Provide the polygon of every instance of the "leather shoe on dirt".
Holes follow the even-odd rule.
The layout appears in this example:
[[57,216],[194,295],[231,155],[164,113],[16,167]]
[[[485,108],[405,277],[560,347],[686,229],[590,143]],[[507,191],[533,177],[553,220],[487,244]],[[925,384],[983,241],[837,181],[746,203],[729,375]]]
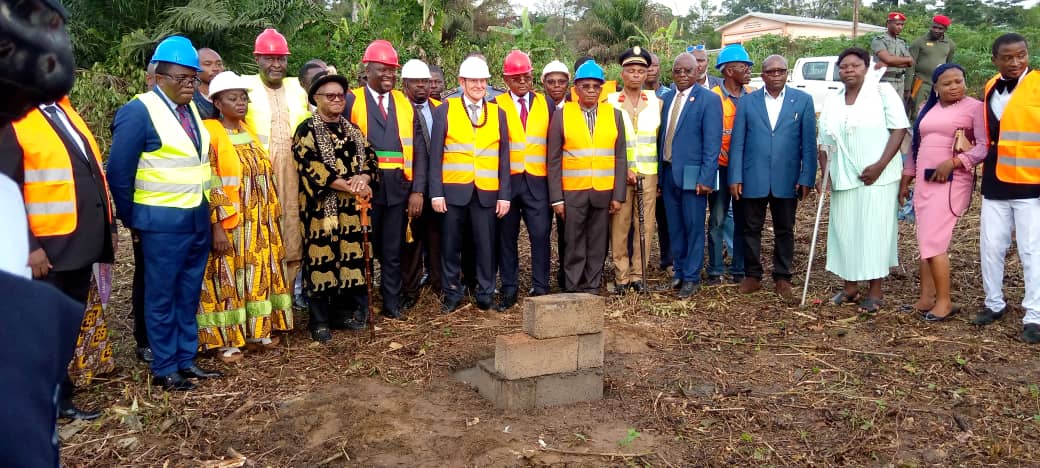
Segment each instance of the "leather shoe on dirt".
[[331,333],[329,329],[324,327],[311,331],[311,336],[312,340],[321,343],[326,343],[332,339]]
[[187,391],[195,389],[196,385],[175,372],[164,376],[154,376],[152,379],[152,385],[160,386],[163,390],[170,391]]
[[502,295],[496,308],[496,311],[503,312],[513,307],[518,301],[518,297],[516,293],[511,294],[506,294]]
[[400,320],[404,318],[402,314],[401,309],[385,309],[381,311],[381,315],[389,319]]
[[458,309],[460,304],[460,300],[456,299],[452,299],[444,298],[441,303],[441,312],[444,314],[449,314],[453,312]]
[[752,277],[747,277],[740,283],[739,290],[740,294],[749,294],[757,291],[761,289],[761,283],[759,279]]
[[178,374],[185,378],[194,378],[201,379],[218,378],[223,376],[222,372],[207,370],[194,365],[184,369],[179,369]]
[[978,325],[987,325],[1003,318],[1009,308],[1006,305],[1001,311],[997,312],[991,310],[985,306],[972,320],[972,323]]
[[1036,344],[1040,343],[1040,324],[1031,323],[1024,325],[1023,330],[1021,336],[1022,341],[1029,344]]
[[86,411],[78,408],[70,402],[63,403],[59,412],[59,417],[65,419],[90,421],[96,419],[101,416],[102,412],[92,411]]
[[154,361],[154,356],[152,351],[150,347],[137,347],[136,350],[136,355],[138,360],[145,363],[150,363]]
[[683,282],[678,294],[678,298],[683,299],[689,298],[698,292],[700,288],[700,284],[692,282]]
[[705,287],[706,286],[714,286],[721,285],[723,281],[721,276],[708,276],[704,282]]

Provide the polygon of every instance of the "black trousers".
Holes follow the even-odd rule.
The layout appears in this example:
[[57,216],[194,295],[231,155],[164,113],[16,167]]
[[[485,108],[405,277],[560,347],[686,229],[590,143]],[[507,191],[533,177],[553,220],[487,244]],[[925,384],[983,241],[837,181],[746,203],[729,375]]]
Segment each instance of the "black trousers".
[[598,293],[602,283],[602,276],[607,253],[607,241],[609,237],[609,208],[597,208],[587,203],[583,205],[565,205],[565,222],[566,251],[563,257],[567,292],[579,292]]
[[406,230],[410,223],[413,241],[409,242],[405,241],[402,245],[401,254],[402,294],[407,297],[418,298],[420,285],[423,272],[423,264],[424,240],[422,220],[421,216],[406,221]]
[[429,277],[428,282],[432,291],[440,292],[443,285],[442,275],[443,271],[441,229],[443,218],[443,214],[435,212],[432,208],[431,200],[427,197],[424,201],[423,211],[419,218],[419,223],[413,223],[413,235],[418,235],[422,237],[423,262],[425,270]]
[[735,209],[734,216],[739,225],[735,227],[736,231],[742,233],[744,252],[744,269],[746,276],[761,279],[764,274],[761,260],[761,240],[767,208],[771,214],[775,238],[773,256],[773,278],[791,281],[791,269],[794,253],[794,225],[798,198],[778,198],[771,195],[765,198],[743,198],[737,202],[739,209]]
[[547,294],[549,290],[550,250],[550,237],[552,220],[551,209],[546,200],[536,200],[528,190],[524,190],[513,198],[508,214],[498,221],[497,252],[499,258],[497,264],[502,284],[501,291],[503,295],[517,294],[519,279],[519,265],[518,248],[521,218],[526,225],[529,237],[531,257],[532,287],[536,293]]
[[464,248],[469,245],[473,250],[472,258],[475,271],[472,277],[475,281],[477,300],[490,300],[493,295],[495,287],[495,231],[496,219],[494,207],[482,207],[475,194],[466,206],[449,205],[443,219],[442,231],[443,277],[443,293],[445,299],[459,300],[465,295],[461,278],[465,262]]
[[404,247],[404,237],[407,220],[407,202],[395,205],[375,206],[373,213],[373,229],[376,241],[374,245],[380,263],[381,273],[380,289],[383,300],[383,308],[387,310],[396,310],[400,308],[400,295],[403,287],[402,254]]
[[144,265],[144,258],[140,241],[136,235],[132,235],[132,239],[134,270],[131,295],[131,303],[133,318],[133,333],[137,348],[145,348],[149,346],[149,342],[147,334],[147,329],[145,325],[144,300],[145,296],[144,285],[145,268]]
[[312,332],[321,328],[328,328],[331,324],[338,328],[351,319],[360,321],[365,319],[368,309],[368,297],[366,285],[362,285],[349,288],[339,289],[316,294],[308,293],[308,302],[309,314],[308,329]]
[[564,262],[566,248],[565,221],[559,216],[554,214],[557,238],[557,245],[558,267],[556,278],[558,286],[560,290],[566,290],[566,278]]
[[[81,313],[85,308],[85,304],[89,294],[92,265],[78,269],[67,271],[50,271],[44,281],[54,286],[81,305]],[[59,388],[59,401],[62,408],[70,406],[75,387],[67,373]]]
[[[668,225],[668,221],[665,210],[665,205],[662,194],[658,194],[655,209],[656,220],[660,254],[660,264],[661,270],[673,265]],[[649,253],[645,254],[649,259]],[[648,245],[651,240],[647,239]]]

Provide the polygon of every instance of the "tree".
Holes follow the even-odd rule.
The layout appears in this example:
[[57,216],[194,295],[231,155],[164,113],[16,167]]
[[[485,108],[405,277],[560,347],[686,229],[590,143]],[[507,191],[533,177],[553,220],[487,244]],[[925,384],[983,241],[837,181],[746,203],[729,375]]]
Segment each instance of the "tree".
[[649,0],[592,0],[585,16],[587,27],[586,32],[588,40],[584,48],[589,54],[602,59],[616,57],[623,49],[628,47],[631,37],[639,36],[639,27],[643,25],[643,20],[649,4]]

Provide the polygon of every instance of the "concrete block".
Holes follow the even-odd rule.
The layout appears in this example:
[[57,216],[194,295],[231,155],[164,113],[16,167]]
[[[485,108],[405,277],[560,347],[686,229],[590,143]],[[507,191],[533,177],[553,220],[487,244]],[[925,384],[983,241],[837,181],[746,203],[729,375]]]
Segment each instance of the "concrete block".
[[574,335],[602,332],[606,305],[603,297],[585,293],[564,293],[526,298],[523,313],[523,328],[526,333],[536,338],[543,339]]
[[578,336],[570,336],[546,339],[536,339],[524,333],[497,336],[494,362],[496,372],[505,378],[511,380],[556,373],[571,372],[577,370],[578,354]]
[[575,372],[563,374],[548,375],[532,378],[536,381],[535,394],[535,406],[540,407],[555,406],[602,399],[603,393],[603,377],[602,368],[593,368],[591,369],[581,369]]
[[604,337],[602,332],[599,333],[578,335],[578,347],[577,368],[581,369],[602,367],[604,360]]
[[467,383],[476,387],[479,393],[500,409],[519,409],[554,406],[601,399],[603,392],[603,376],[602,369],[585,369],[568,373],[510,380],[495,371],[493,359],[487,359],[478,363],[476,367],[459,372],[455,375]]

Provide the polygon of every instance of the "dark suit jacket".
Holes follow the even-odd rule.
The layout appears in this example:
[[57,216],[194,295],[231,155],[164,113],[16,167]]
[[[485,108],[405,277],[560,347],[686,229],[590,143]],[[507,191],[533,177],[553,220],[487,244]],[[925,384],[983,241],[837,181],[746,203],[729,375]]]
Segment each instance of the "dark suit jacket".
[[[29,235],[30,252],[42,247],[55,271],[68,271],[87,267],[97,262],[113,263],[112,236],[114,226],[109,220],[111,213],[111,205],[101,170],[93,154],[89,155],[90,161],[82,154],[78,146],[58,132],[71,161],[77,206],[77,224],[74,232],[60,236],[36,237],[30,228]],[[16,182],[23,189],[25,180],[23,145],[32,145],[35,140],[27,138],[19,142],[11,126],[5,126],[0,132],[0,154],[4,155],[0,160],[0,171]],[[78,137],[82,140],[87,151],[91,151],[85,135],[76,130]],[[49,136],[45,134],[37,138],[44,138]]]
[[499,129],[500,138],[499,142],[499,188],[497,192],[477,189],[475,183],[465,184],[444,184],[443,179],[443,156],[446,137],[448,129],[447,112],[450,105],[460,105],[461,98],[446,101],[440,106],[436,108],[433,117],[433,125],[429,153],[429,168],[427,181],[429,186],[429,198],[444,197],[449,205],[458,206],[468,205],[475,191],[481,206],[488,207],[495,207],[497,200],[510,200],[511,193],[509,167],[509,140],[505,112],[496,107],[498,111]]
[[727,184],[743,184],[742,196],[746,198],[763,198],[772,195],[779,198],[796,198],[795,185],[811,187],[815,183],[817,161],[815,112],[811,95],[787,86],[775,130],[771,125],[765,103],[765,88],[754,91],[739,100],[733,128],[729,156],[729,172]]
[[[721,98],[710,90],[694,84],[683,98],[687,100],[679,116],[672,143],[672,171],[673,183],[679,187],[683,187],[683,177],[687,167],[700,169],[697,183],[714,188],[718,166],[718,157],[721,151],[722,129],[722,111]],[[658,153],[660,160],[664,160],[664,148],[672,102],[678,94],[676,90],[662,97],[663,104],[661,121],[662,125],[658,135]]]
[[[413,132],[415,136],[413,146],[414,150],[413,159],[413,180],[411,189],[413,193],[422,193],[427,194],[429,190],[429,153],[431,136],[428,133],[425,120],[416,108],[415,113],[415,122]],[[425,104],[430,106],[431,115],[439,106],[428,99]]]
[[[388,114],[385,120],[379,109],[376,101],[366,87],[363,88],[368,110],[368,133],[366,137],[373,150],[384,151],[402,151],[396,113],[396,102],[388,93],[389,102],[387,106]],[[407,180],[404,176],[403,170],[396,169],[392,170],[381,170],[380,181],[372,202],[378,205],[397,205],[405,202],[412,191],[412,182]],[[343,115],[348,118],[351,114],[352,108],[355,103],[355,96],[351,93],[347,93],[345,107]],[[415,169],[414,164],[415,160],[413,151],[413,172]],[[417,138],[413,138],[413,150],[414,143]]]
[[[525,172],[519,174],[511,175],[511,183],[512,191],[511,198],[515,198],[525,191],[529,192],[534,199],[542,202],[548,198],[548,188],[547,177],[535,176]],[[555,105],[549,97],[543,95],[548,111],[550,123],[556,109]],[[535,93],[532,91],[527,94],[528,109],[532,108]],[[503,94],[508,97],[515,106],[510,93]]]
[[549,195],[552,203],[563,201],[565,205],[572,205],[579,206],[588,203],[597,208],[607,208],[612,200],[624,202],[626,198],[627,158],[627,148],[622,114],[617,109],[613,109],[613,115],[618,134],[615,144],[614,190],[599,191],[595,190],[563,191],[562,184],[562,170],[563,144],[566,138],[566,129],[564,123],[564,112],[556,112],[552,118],[547,139],[548,153],[547,157],[549,186]]

